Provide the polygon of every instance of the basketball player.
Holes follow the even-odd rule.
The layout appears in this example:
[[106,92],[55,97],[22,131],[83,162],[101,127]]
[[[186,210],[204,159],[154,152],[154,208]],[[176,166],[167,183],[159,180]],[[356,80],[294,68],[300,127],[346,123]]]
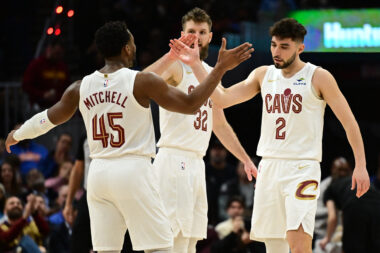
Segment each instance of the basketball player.
[[[213,95],[213,102],[224,108],[249,100],[260,92],[263,99],[263,106],[261,136],[256,153],[263,158],[259,166],[256,187],[252,220],[251,239],[261,240],[265,242],[268,253],[288,253],[290,248],[292,253],[311,253],[312,239],[317,201],[319,194],[320,172],[320,165],[322,150],[323,119],[326,102],[343,125],[355,157],[355,168],[352,177],[352,189],[357,188],[356,197],[361,197],[369,188],[369,180],[365,158],[364,147],[359,127],[344,96],[339,89],[334,77],[325,69],[302,61],[299,55],[303,52],[305,47],[303,41],[307,31],[303,26],[294,19],[285,18],[277,22],[270,28],[271,40],[271,51],[274,65],[258,67],[249,75],[247,79],[227,89],[216,89]],[[174,47],[178,54],[190,49],[185,44],[175,40]]]
[[[226,120],[223,110],[214,106],[209,98],[195,115],[188,115],[171,112],[160,106],[160,125],[161,137],[157,145],[160,149],[154,162],[155,167],[159,176],[159,191],[173,228],[175,238],[174,242],[173,251],[177,253],[195,252],[196,241],[206,238],[207,228],[207,201],[205,175],[205,167],[203,159],[208,146],[212,130],[227,149],[244,163],[245,169],[250,176],[255,175],[257,170],[255,166],[241,145],[233,130]],[[177,55],[174,49],[146,69],[160,75],[169,84],[177,89],[190,94],[199,85],[198,72],[203,70],[206,76],[213,69],[203,61],[207,57],[209,44],[212,38],[211,26],[212,22],[208,14],[203,9],[195,8],[185,15],[182,19],[183,30],[181,40],[185,43],[192,38],[189,44],[193,44],[191,54]],[[176,44],[172,40],[171,47]],[[188,36],[185,42],[183,36]]]
[[203,104],[220,81],[224,73],[250,57],[252,51],[248,42],[231,50],[226,50],[226,42],[223,38],[217,65],[207,78],[188,95],[168,85],[159,77],[151,73],[141,73],[128,69],[133,63],[136,48],[133,37],[123,22],[110,22],[98,29],[95,35],[96,45],[105,58],[105,67],[72,84],[65,92],[60,101],[46,111],[37,114],[23,124],[18,130],[10,132],[5,142],[8,153],[11,146],[24,139],[34,138],[45,133],[54,127],[67,121],[79,107],[86,126],[91,158],[88,180],[87,193],[90,216],[92,240],[94,251],[112,253],[120,252],[126,229],[129,229],[134,250],[150,252],[170,252],[173,238],[172,231],[157,190],[156,179],[152,172],[151,157],[155,155],[154,135],[151,112],[149,106],[150,98],[166,109],[182,113],[193,113]]

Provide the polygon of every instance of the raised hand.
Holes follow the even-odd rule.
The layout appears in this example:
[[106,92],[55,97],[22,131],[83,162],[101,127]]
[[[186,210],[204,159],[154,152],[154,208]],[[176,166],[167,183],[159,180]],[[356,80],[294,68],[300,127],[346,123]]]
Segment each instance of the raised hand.
[[[197,36],[194,34],[187,34],[182,36],[178,39],[174,39],[177,41],[179,41],[185,45],[189,47],[191,46],[194,41],[194,40]],[[173,60],[179,60],[178,57],[178,55],[174,50],[171,45],[172,43],[169,44],[169,45],[171,48],[169,52],[169,57]],[[174,40],[170,40],[171,43]]]
[[[175,40],[170,40],[171,43],[169,45],[174,54],[176,55],[178,60],[182,61],[185,64],[191,66],[197,62],[200,62],[198,40],[197,36],[194,35],[193,39],[194,40],[187,44],[180,40],[174,39]],[[194,45],[192,48],[189,46],[193,44]]]
[[254,50],[252,47],[252,44],[248,43],[249,42],[244,43],[239,46],[229,50],[226,49],[226,45],[227,43],[225,38],[222,38],[222,44],[220,49],[219,52],[217,63],[215,67],[220,67],[227,71],[232,69],[239,65],[242,62],[250,58],[251,54]]

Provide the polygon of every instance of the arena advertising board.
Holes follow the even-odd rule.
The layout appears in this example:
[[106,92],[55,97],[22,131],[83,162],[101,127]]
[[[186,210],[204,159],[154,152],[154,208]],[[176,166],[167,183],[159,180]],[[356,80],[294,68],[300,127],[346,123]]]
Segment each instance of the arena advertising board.
[[380,52],[380,9],[361,9],[349,10],[328,9],[324,10],[307,10],[290,12],[289,17],[293,17],[305,26],[308,32],[305,38],[305,51],[314,52]]

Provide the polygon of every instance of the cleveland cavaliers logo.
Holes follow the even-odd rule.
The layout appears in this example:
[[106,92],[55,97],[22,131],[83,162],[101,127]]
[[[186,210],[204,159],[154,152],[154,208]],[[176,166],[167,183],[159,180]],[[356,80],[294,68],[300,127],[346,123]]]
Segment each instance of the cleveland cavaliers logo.
[[311,187],[315,188],[312,190],[316,191],[318,188],[319,183],[315,180],[306,180],[308,181],[304,181],[299,184],[298,183],[296,194],[295,192],[295,196],[297,199],[304,200],[312,200],[316,199],[316,195],[314,194],[307,194],[303,193],[309,188]]
[[292,94],[292,92],[290,88],[286,88],[282,94],[274,94],[274,96],[270,95],[272,94],[267,94],[264,99],[266,110],[269,113],[289,113],[291,109],[294,113],[300,113],[302,110],[302,96],[299,94]]

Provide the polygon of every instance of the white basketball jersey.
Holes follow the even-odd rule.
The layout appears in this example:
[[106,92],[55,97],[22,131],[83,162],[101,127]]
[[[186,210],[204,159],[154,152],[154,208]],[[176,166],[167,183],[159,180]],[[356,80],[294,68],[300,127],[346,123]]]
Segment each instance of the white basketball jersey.
[[[160,128],[161,136],[157,146],[160,147],[165,147],[176,148],[189,151],[196,152],[200,155],[204,156],[208,147],[212,129],[212,104],[211,99],[207,99],[195,115],[189,115],[178,113],[168,111],[160,107],[159,109],[160,115]],[[190,67],[182,63],[183,77],[181,83],[176,87],[187,94],[191,92],[195,87],[199,85],[199,82],[193,73]],[[212,70],[212,68],[204,62],[201,62],[209,74]]]
[[120,157],[127,154],[133,154],[154,157],[155,153],[155,141],[152,117],[150,108],[146,108],[140,105],[133,96],[133,91],[135,79],[137,72],[126,68],[123,68],[111,74],[104,74],[96,71],[92,74],[85,77],[82,81],[80,89],[80,98],[79,107],[86,127],[91,159],[98,158],[107,158]]
[[277,69],[274,65],[269,66],[262,82],[261,92],[263,103],[261,135],[257,151],[257,155],[264,157],[274,158],[295,159],[308,159],[321,161],[322,151],[323,118],[326,104],[325,101],[317,97],[313,89],[311,81],[315,70],[318,67],[307,62],[304,67],[297,73],[290,78],[283,77],[281,69]]

